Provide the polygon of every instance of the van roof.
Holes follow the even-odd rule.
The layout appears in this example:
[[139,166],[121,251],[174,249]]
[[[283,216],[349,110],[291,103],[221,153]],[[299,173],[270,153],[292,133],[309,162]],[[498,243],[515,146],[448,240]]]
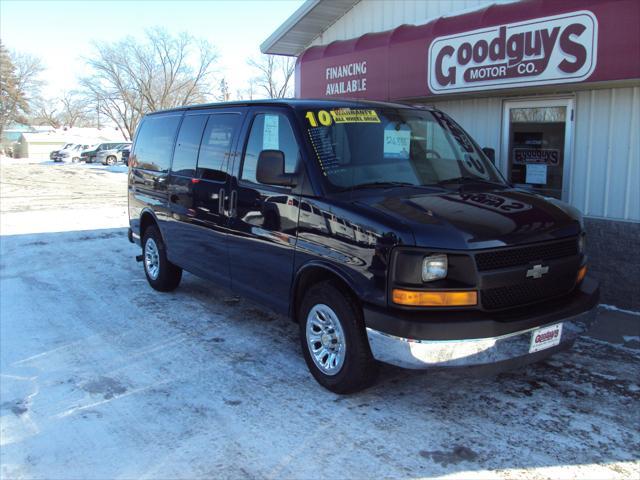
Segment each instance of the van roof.
[[327,109],[348,107],[349,108],[416,108],[433,109],[428,106],[365,100],[353,99],[338,99],[334,100],[322,99],[272,99],[270,100],[238,101],[202,104],[185,106],[176,108],[152,112],[146,115],[152,115],[164,113],[186,111],[202,109],[231,107],[246,106],[285,106],[296,109],[323,108]]

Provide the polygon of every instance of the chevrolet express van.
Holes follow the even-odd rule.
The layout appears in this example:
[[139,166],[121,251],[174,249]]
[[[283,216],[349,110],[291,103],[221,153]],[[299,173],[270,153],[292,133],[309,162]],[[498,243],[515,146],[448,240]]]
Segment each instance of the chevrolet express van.
[[299,325],[301,345],[310,372],[321,385],[337,393],[355,392],[373,383],[379,361],[410,368],[481,366],[498,369],[537,361],[571,345],[593,320],[599,293],[598,283],[586,275],[585,234],[580,213],[566,203],[510,186],[490,161],[490,150],[483,151],[455,121],[439,110],[395,104],[356,101],[288,100],[193,106],[148,114],[139,126],[131,153],[128,185],[130,240],[142,245],[141,261],[149,284],[159,292],[177,289],[184,269],[287,315]]

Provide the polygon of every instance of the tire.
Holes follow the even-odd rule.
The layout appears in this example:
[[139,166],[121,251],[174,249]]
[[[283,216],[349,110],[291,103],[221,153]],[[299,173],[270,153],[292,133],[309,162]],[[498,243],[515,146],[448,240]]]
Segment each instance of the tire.
[[111,166],[116,164],[117,162],[117,160],[115,156],[108,156],[106,159],[106,163],[104,164]]
[[72,159],[72,163],[76,163],[79,162],[80,158],[79,160],[79,157],[73,157]]
[[143,264],[146,277],[150,286],[156,290],[164,292],[168,292],[176,289],[180,283],[182,275],[182,269],[172,263],[167,259],[165,246],[160,233],[156,226],[150,226],[144,230],[143,239]]
[[[334,282],[326,281],[312,286],[305,294],[301,302],[298,316],[300,328],[300,337],[304,358],[311,373],[319,384],[336,394],[345,394],[360,391],[372,385],[377,377],[378,366],[372,356],[367,338],[361,309],[351,297],[343,293]],[[335,354],[332,360],[330,352]],[[317,355],[311,350],[316,349]]]

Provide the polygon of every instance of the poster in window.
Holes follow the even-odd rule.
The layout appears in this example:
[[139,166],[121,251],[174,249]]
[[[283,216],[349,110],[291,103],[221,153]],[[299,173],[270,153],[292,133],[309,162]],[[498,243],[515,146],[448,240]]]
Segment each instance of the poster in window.
[[279,125],[279,115],[265,115],[264,119],[263,136],[263,150],[279,150],[279,141],[278,137]]
[[547,184],[547,164],[526,164],[526,184]]
[[404,159],[408,159],[410,154],[411,130],[405,130],[385,129],[384,134],[384,156],[386,157]]

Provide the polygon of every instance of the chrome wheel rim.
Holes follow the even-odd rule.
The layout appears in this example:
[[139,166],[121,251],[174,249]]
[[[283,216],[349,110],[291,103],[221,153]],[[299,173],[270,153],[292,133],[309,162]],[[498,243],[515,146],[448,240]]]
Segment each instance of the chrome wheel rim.
[[154,280],[156,280],[158,276],[160,268],[159,261],[159,253],[157,245],[153,238],[148,238],[145,244],[144,260],[145,258],[145,268],[149,276]]
[[311,309],[307,317],[306,328],[306,335],[307,345],[312,359],[314,363],[323,374],[331,376],[336,375],[341,369],[344,363],[346,352],[346,343],[343,329],[336,313],[329,306],[322,304],[318,304]]

